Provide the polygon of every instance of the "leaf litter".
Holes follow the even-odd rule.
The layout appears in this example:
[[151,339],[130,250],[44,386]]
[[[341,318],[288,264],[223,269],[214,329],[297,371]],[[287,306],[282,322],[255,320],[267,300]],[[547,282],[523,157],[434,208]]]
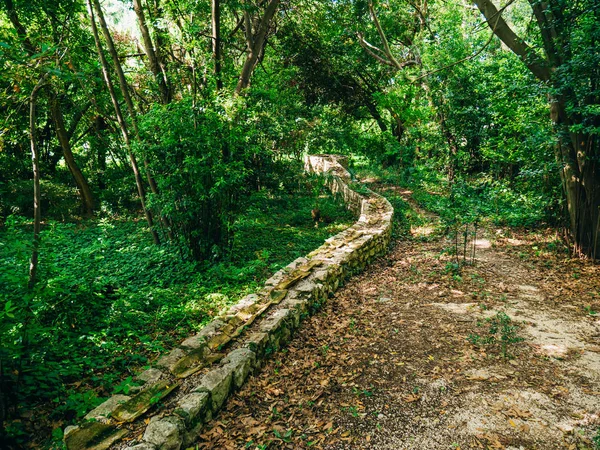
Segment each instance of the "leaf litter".
[[[196,445],[200,449],[296,449],[305,448],[328,449],[591,449],[600,425],[600,325],[600,274],[597,266],[549,251],[541,252],[553,238],[551,232],[488,231],[489,241],[477,251],[476,265],[464,267],[459,280],[444,269],[450,258],[443,250],[450,244],[444,239],[413,239],[395,242],[393,249],[364,273],[351,279],[317,314],[305,321],[287,348],[274,355],[227,404]],[[486,319],[500,311],[505,312],[516,326],[523,341],[509,345],[510,358],[504,358],[496,345],[474,345],[467,337],[486,334]],[[564,352],[550,352],[563,345]]]

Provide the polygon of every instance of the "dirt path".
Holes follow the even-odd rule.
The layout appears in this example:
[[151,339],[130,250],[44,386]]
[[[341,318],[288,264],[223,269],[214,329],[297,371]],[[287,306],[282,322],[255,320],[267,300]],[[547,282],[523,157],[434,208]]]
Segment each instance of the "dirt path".
[[[490,239],[477,241],[476,265],[465,267],[459,276],[446,269],[451,257],[443,252],[451,244],[443,239],[427,241],[419,238],[397,243],[389,255],[352,280],[335,295],[318,314],[306,320],[287,350],[276,354],[230,402],[198,444],[199,448],[226,448],[427,449],[593,449],[600,438],[600,314],[600,279],[597,267],[544,252],[554,244],[529,238],[510,239],[493,232]],[[481,343],[490,336],[490,321],[500,311],[505,312],[524,340],[507,346],[512,358],[504,358],[498,345]]]

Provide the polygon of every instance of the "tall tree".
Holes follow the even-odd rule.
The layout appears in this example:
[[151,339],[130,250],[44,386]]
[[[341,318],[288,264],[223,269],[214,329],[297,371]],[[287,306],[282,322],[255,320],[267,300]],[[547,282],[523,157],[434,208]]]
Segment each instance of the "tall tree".
[[148,59],[149,67],[154,76],[158,86],[162,104],[168,104],[171,100],[171,92],[165,67],[162,61],[162,57],[159,46],[154,44],[147,24],[145,15],[141,0],[133,0],[133,4],[141,34],[145,52]]
[[211,0],[211,15],[212,37],[212,49],[213,55],[214,71],[216,82],[216,88],[217,92],[222,89],[223,85],[221,70],[221,17],[221,9],[220,0]]
[[269,0],[262,17],[257,18],[255,22],[250,14],[248,7],[243,11],[247,51],[247,56],[241,71],[235,91],[236,96],[240,94],[242,90],[248,87],[250,82],[250,78],[260,58],[263,54],[266,41],[266,37],[273,18],[277,10],[280,0]]
[[597,0],[583,0],[576,2],[560,0],[528,0],[543,52],[540,51],[515,32],[514,27],[504,18],[505,8],[499,10],[491,0],[473,0],[495,34],[511,51],[515,53],[538,79],[551,87],[550,98],[550,112],[557,138],[556,156],[561,165],[561,174],[568,212],[571,233],[576,252],[596,257],[599,245],[600,203],[600,118],[593,106],[600,103],[600,69],[598,51],[600,40],[600,13]]
[[34,196],[33,200],[34,206],[34,222],[32,255],[30,261],[28,285],[28,290],[33,291],[36,282],[39,256],[39,249],[41,225],[41,197],[40,178],[39,155],[37,141],[36,109],[39,90],[44,86],[49,74],[44,74],[40,79],[31,92],[29,102],[29,130],[34,189]]
[[[63,109],[53,89],[49,89],[50,95],[49,103],[51,115],[58,140],[66,163],[77,187],[81,200],[82,212],[87,218],[93,214],[94,206],[94,197],[88,181],[77,163],[72,151],[71,138],[86,109],[81,109],[73,118],[73,124],[69,130],[65,130],[65,123]],[[12,0],[6,0],[4,5],[10,20],[26,53],[30,58],[34,58],[38,52],[39,47],[44,48],[42,44],[34,43],[21,19],[17,10]],[[68,27],[63,27],[62,33],[54,32],[52,36],[54,44],[58,49],[70,31]],[[53,30],[57,30],[59,19],[53,11],[49,10],[45,13]],[[62,69],[61,64],[62,57],[55,55],[54,59],[56,63],[55,72],[60,73]],[[72,12],[68,7],[64,20],[67,24]],[[59,161],[60,155],[55,160],[54,165]],[[69,5],[74,9],[74,5]]]
[[[146,197],[142,179],[137,161],[132,149],[128,129],[122,113],[110,74],[108,63],[104,55],[96,23],[94,11],[94,6],[101,8],[97,0],[88,0],[88,6],[91,26],[99,59],[102,67],[102,71],[105,83],[109,91],[112,102],[128,153],[131,165],[134,175],[141,205],[153,238],[155,243],[159,245],[160,241],[158,234],[155,229],[152,214],[146,206]],[[94,1],[95,5],[92,5],[92,1]]]

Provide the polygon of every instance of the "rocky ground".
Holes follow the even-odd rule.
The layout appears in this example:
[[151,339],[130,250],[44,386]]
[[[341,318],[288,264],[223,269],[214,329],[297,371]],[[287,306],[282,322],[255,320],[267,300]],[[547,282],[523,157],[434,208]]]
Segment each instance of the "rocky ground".
[[428,236],[434,226],[413,230],[413,238],[397,241],[390,253],[338,291],[318,314],[306,320],[289,346],[273,357],[228,403],[197,444],[199,448],[250,449],[312,448],[335,449],[600,449],[600,281],[598,267],[562,254],[552,232],[531,234],[491,229],[476,241],[474,264],[454,269],[453,243],[445,238]]

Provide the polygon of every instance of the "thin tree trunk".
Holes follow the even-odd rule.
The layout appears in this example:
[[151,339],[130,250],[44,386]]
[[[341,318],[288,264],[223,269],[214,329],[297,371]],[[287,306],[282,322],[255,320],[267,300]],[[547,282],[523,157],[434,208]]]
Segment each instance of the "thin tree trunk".
[[365,104],[368,110],[380,129],[383,133],[387,132],[388,128],[387,125],[383,119],[381,115],[377,109],[374,103],[368,100],[367,100]]
[[[137,116],[122,67],[111,35],[105,20],[103,12],[100,5],[99,0],[92,0],[95,9],[97,13],[101,29],[107,43],[109,53],[113,61],[113,65],[118,77],[120,89],[126,103],[136,138],[139,143],[141,140],[137,120]],[[143,161],[146,177],[151,191],[154,195],[158,195],[159,191],[155,180],[150,171],[148,160],[145,157]],[[169,239],[172,239],[170,228],[165,218],[161,217],[163,224],[167,227]]]
[[132,150],[129,134],[114,88],[108,69],[108,63],[104,55],[101,44],[95,19],[94,12],[91,2],[98,0],[88,0],[89,14],[94,38],[99,58],[102,68],[103,76],[110,95],[120,128],[127,148],[130,161],[134,175],[142,209],[144,213],[154,241],[158,245],[160,242],[159,236],[154,228],[153,220],[151,212],[147,209],[145,201],[145,193],[142,180],[136,158]]
[[157,82],[161,97],[162,104],[168,104],[171,100],[171,93],[168,84],[168,80],[165,74],[161,68],[162,67],[159,49],[158,46],[154,46],[146,21],[144,12],[141,0],[133,0],[134,12],[135,10],[143,40],[144,49],[149,61],[149,67]]
[[406,130],[404,123],[400,115],[390,108],[388,108],[393,120],[392,133],[395,138],[400,142]]
[[34,219],[33,242],[33,247],[29,270],[28,287],[29,292],[33,291],[36,281],[39,258],[39,249],[41,225],[41,201],[40,178],[39,157],[37,144],[36,121],[36,105],[38,93],[46,81],[48,74],[45,74],[39,81],[32,91],[29,101],[30,105],[30,114],[29,129],[34,188]]
[[212,33],[212,46],[214,65],[214,71],[216,83],[216,89],[217,93],[222,89],[223,85],[221,75],[221,53],[220,18],[220,0],[211,0]]
[[270,0],[267,6],[258,28],[256,34],[252,33],[249,19],[246,20],[246,32],[248,48],[248,52],[247,57],[242,69],[235,91],[235,95],[239,95],[241,91],[249,86],[250,78],[256,66],[259,57],[262,52],[268,28],[281,0]]
[[57,98],[53,97],[50,101],[50,107],[52,116],[55,124],[55,128],[57,136],[62,148],[65,161],[76,183],[81,198],[83,211],[86,217],[92,217],[94,208],[94,201],[92,192],[86,179],[76,162],[73,155],[69,137],[65,127],[63,114]]

